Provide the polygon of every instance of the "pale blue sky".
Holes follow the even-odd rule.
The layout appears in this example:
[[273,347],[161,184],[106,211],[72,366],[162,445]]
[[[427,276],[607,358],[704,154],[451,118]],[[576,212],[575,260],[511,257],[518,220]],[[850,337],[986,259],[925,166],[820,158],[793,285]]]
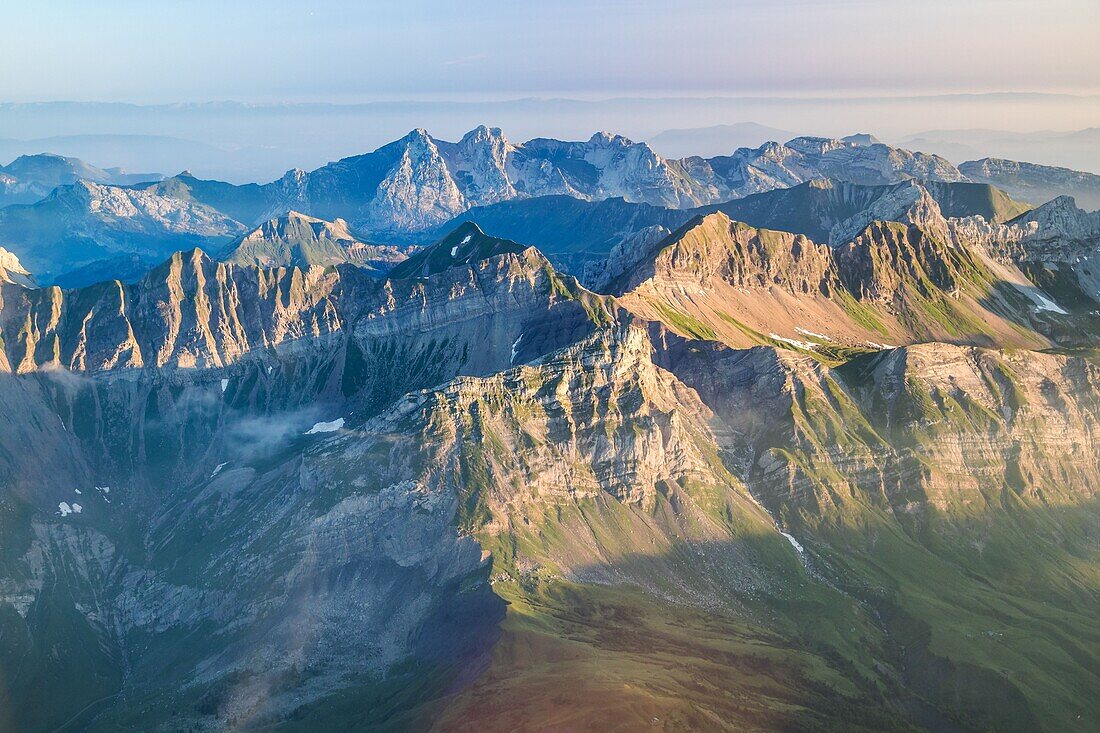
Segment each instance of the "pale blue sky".
[[1095,0],[719,0],[592,0],[500,0],[379,2],[254,0],[43,0],[8,5],[3,14],[4,43],[0,45],[0,101],[103,100],[145,103],[234,99],[245,101],[359,101],[390,99],[543,96],[595,97],[674,94],[902,94],[962,91],[1054,91],[1084,93],[1100,91],[1100,3]]

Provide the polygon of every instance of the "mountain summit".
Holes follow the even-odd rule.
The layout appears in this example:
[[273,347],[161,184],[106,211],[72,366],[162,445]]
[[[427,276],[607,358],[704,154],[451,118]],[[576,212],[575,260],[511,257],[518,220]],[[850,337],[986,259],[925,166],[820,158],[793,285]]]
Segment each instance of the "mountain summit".
[[299,267],[305,269],[314,266],[326,266],[344,263],[351,263],[387,270],[406,257],[399,248],[367,244],[355,237],[344,220],[340,219],[330,222],[290,211],[286,215],[269,220],[230,245],[225,260],[237,264],[268,268],[275,267]]

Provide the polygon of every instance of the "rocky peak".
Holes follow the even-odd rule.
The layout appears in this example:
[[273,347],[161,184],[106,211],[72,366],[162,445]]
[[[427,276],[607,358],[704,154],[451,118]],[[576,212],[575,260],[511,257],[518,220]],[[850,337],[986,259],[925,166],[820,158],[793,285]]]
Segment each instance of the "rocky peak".
[[[467,267],[484,260],[504,254],[524,254],[535,250],[515,242],[486,235],[475,222],[464,222],[442,239],[414,254],[391,271],[390,276],[395,279],[422,278],[456,267]],[[538,259],[545,262],[541,255],[536,255]]]
[[311,208],[310,193],[310,177],[306,171],[296,168],[287,171],[279,180],[271,184],[272,191],[271,198],[267,209],[260,218],[267,219],[276,217],[290,210],[307,210]]
[[390,148],[398,153],[396,163],[385,173],[368,206],[367,220],[372,228],[380,230],[414,230],[441,223],[468,209],[469,204],[451,173],[437,144],[423,129],[418,128]]
[[826,247],[813,243],[804,236],[755,228],[732,220],[723,212],[719,211],[696,218],[651,248],[650,252],[610,286],[612,293],[621,294],[637,289],[647,283],[654,283],[660,288],[678,287],[709,288],[719,283],[737,288],[778,287],[792,293],[813,293],[829,289],[831,263]]
[[1075,200],[1072,196],[1062,195],[1015,219],[1010,223],[1036,230],[1032,236],[1040,239],[1063,238],[1082,240],[1100,237],[1100,211],[1088,213],[1077,207]]
[[329,222],[291,210],[281,217],[271,219],[244,236],[241,241],[253,241],[270,238],[304,238],[317,239],[321,238],[342,239],[353,239],[343,219]]
[[253,230],[229,246],[225,261],[237,264],[261,267],[299,267],[306,269],[316,266],[323,267],[345,263],[357,264],[384,271],[406,258],[404,250],[396,247],[373,245],[360,241],[351,231],[346,221],[342,219],[326,221],[293,210],[282,216],[271,219]]
[[279,183],[285,188],[291,188],[302,185],[308,178],[308,173],[301,169],[295,168],[289,170],[279,179]]
[[468,146],[487,144],[493,146],[507,146],[509,143],[501,128],[497,127],[492,127],[482,124],[466,133],[460,140],[459,145]]
[[597,131],[592,135],[588,141],[589,145],[604,147],[610,146],[623,147],[629,147],[638,144],[624,136],[605,131]]
[[434,139],[425,128],[417,128],[412,130],[404,136],[399,141],[401,144],[423,146],[434,145]]
[[856,237],[874,221],[890,221],[910,224],[938,237],[943,241],[948,241],[947,224],[938,204],[925,187],[913,181],[909,181],[898,185],[893,191],[879,198],[868,207],[849,218],[835,225],[830,232],[829,243],[833,246],[838,246]]
[[442,144],[441,148],[449,169],[462,191],[468,206],[486,205],[516,198],[517,192],[510,179],[507,167],[514,148],[499,128],[492,128],[482,125],[469,132],[454,147]]
[[[936,293],[951,294],[957,291],[963,278],[973,275],[970,254],[952,253],[947,235],[899,222],[875,220],[851,241],[834,249],[839,272],[846,288],[860,300],[877,301],[893,301],[916,293],[920,298]],[[925,206],[919,198],[914,207],[919,211]]]

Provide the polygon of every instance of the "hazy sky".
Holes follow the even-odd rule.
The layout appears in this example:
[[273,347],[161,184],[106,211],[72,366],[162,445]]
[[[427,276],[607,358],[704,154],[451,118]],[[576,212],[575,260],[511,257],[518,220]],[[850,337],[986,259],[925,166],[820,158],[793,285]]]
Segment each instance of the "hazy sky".
[[145,103],[234,99],[245,101],[353,101],[474,96],[484,99],[527,95],[588,97],[669,94],[902,94],[949,91],[1055,91],[1088,94],[1100,91],[1100,0],[694,0],[469,0],[403,0],[396,2],[245,0],[41,0],[8,4],[3,15],[4,43],[0,45],[0,101],[103,100]]

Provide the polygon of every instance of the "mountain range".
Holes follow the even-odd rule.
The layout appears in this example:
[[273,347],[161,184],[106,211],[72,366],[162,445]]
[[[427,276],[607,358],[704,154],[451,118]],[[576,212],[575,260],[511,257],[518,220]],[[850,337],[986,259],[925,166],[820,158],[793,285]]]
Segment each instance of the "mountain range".
[[1083,210],[1064,190],[1089,191],[1087,174],[990,159],[961,164],[885,146],[869,135],[794,139],[707,158],[664,159],[644,144],[601,133],[584,142],[510,141],[484,126],[450,144],[420,130],[375,151],[261,185],[202,180],[188,174],[134,181],[63,158],[20,159],[7,176],[51,188],[40,197],[0,207],[0,608],[0,731],[423,731],[603,730],[1088,731],[1100,716],[1100,550],[1100,358],[1100,212]]
[[[957,168],[942,158],[889,147],[866,134],[840,140],[805,137],[738,150],[728,156],[664,159],[645,144],[601,132],[584,143],[539,139],[513,145],[499,129],[482,126],[452,144],[418,130],[369,154],[339,160],[310,172],[292,170],[273,183],[237,185],[195,178],[186,171],[170,178],[120,185],[94,181],[113,175],[68,159],[46,158],[51,164],[21,159],[7,168],[22,171],[39,168],[38,180],[62,184],[34,203],[0,207],[0,244],[16,254],[40,281],[70,287],[110,278],[132,280],[172,251],[197,245],[219,257],[227,243],[292,211],[331,224],[343,219],[348,236],[372,246],[432,243],[466,217],[553,216],[584,225],[569,233],[570,244],[551,248],[546,239],[566,230],[531,222],[537,234],[493,233],[539,245],[561,267],[580,275],[590,259],[604,256],[622,237],[624,226],[611,230],[611,223],[630,217],[629,233],[652,243],[698,213],[719,208],[749,223],[804,233],[822,242],[829,238],[823,230],[854,214],[871,194],[857,187],[890,186],[910,180],[922,180],[949,215],[981,214],[991,221],[1023,209],[994,189],[963,185],[979,180],[1003,187],[1022,201],[1036,203],[1069,192],[1080,193],[1087,206],[1094,188],[1087,174],[1008,162],[976,161]],[[753,198],[769,192],[789,190],[798,197],[814,186],[839,192],[813,222],[781,214],[784,207],[800,212],[812,209],[777,198]],[[89,199],[142,202],[131,206],[96,209]],[[952,207],[945,193],[989,199]],[[82,173],[90,177],[79,183],[62,183]]]
[[79,181],[87,181],[100,184],[127,185],[164,178],[159,174],[128,173],[119,168],[103,169],[90,165],[79,159],[44,153],[20,156],[6,166],[0,166],[0,207],[12,204],[33,203],[45,197],[58,186],[74,184]]
[[[691,212],[617,200],[553,205],[563,221],[599,220],[606,209],[639,232],[667,226],[667,235],[627,238],[609,248],[598,287],[587,288],[534,248],[464,221],[384,274],[351,262],[364,243],[343,224],[294,213],[233,233],[222,262],[197,249],[173,253],[134,282],[107,281],[71,289],[0,282],[0,476],[0,690],[0,727],[13,730],[583,730],[1087,731],[1099,714],[1098,544],[1100,283],[1089,263],[1100,248],[1100,220],[1063,197],[1028,211],[988,187],[962,183],[873,185],[811,182],[748,201],[744,213],[798,225],[815,236],[737,221],[721,207]],[[207,206],[143,187],[103,192],[81,183],[51,194],[55,211],[95,212],[109,232],[128,219],[197,220],[220,238],[231,228]],[[531,207],[535,199],[492,203],[486,210]]]
[[53,278],[90,266],[105,267],[111,278],[128,277],[132,272],[112,272],[119,262],[136,261],[141,272],[178,250],[198,246],[219,246],[245,232],[245,226],[206,205],[157,195],[141,189],[104,185],[81,179],[76,183],[57,187],[46,197],[32,204],[0,207],[0,242],[19,257],[24,266],[48,283]]
[[984,129],[941,129],[924,131],[903,137],[892,142],[902,147],[937,153],[952,160],[964,161],[989,157],[1030,162],[1047,166],[1067,168],[1100,174],[1100,128],[1092,127],[1074,131],[1054,131],[1020,132]]
[[676,208],[691,208],[828,176],[868,184],[892,183],[909,178],[952,181],[965,179],[947,160],[887,147],[815,138],[798,138],[783,145],[769,143],[757,149],[741,149],[729,156],[667,160],[657,155],[647,144],[600,132],[584,143],[537,139],[520,144],[511,144],[499,129],[482,126],[468,133],[456,144],[435,139],[422,129],[366,155],[343,159],[311,172],[291,171],[278,181],[262,186],[238,187],[181,177],[143,186],[156,193],[194,199],[244,222],[255,222],[291,207],[322,219],[343,218],[362,230],[377,236],[412,233],[437,225],[475,206],[544,195],[566,195],[587,200],[621,197],[629,201]]
[[922,187],[934,198],[946,217],[982,216],[988,222],[1001,223],[1025,213],[1030,207],[1015,201],[996,188],[985,184],[924,182],[920,185],[912,181],[889,185],[867,185],[816,179],[802,184],[751,195],[724,203],[691,209],[673,209],[629,202],[621,198],[590,202],[566,196],[550,196],[516,200],[471,209],[441,226],[416,235],[413,240],[430,244],[466,221],[475,222],[491,234],[532,244],[563,269],[581,275],[585,267],[606,258],[614,247],[629,251],[660,240],[696,216],[718,211],[752,226],[802,234],[816,241],[840,244],[873,218],[894,220],[905,211],[892,203]]

